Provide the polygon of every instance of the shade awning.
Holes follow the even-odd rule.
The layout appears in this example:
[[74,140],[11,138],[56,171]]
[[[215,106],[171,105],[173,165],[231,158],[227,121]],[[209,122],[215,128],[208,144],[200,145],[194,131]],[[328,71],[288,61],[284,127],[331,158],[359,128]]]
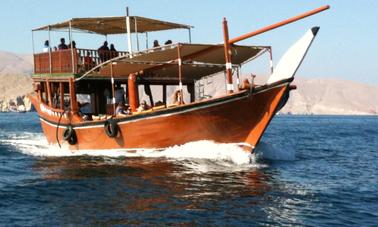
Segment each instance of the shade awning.
[[[85,18],[73,18],[70,20],[64,22],[48,25],[33,29],[33,31],[52,30],[60,30],[69,29],[71,23],[72,29],[75,30],[104,35],[117,34],[121,34],[126,33],[126,16],[122,16],[120,17],[107,17]],[[192,28],[192,26],[164,21],[148,18],[136,16],[130,16],[130,29],[132,33],[138,33],[158,31],[173,29],[188,29]]]
[[[142,78],[150,80],[167,81],[172,80],[178,80],[178,66],[177,62],[178,56],[178,44],[174,44],[145,51],[133,56],[133,58],[125,57],[113,60],[105,64],[99,69],[86,77],[98,77],[107,78],[112,76],[116,78],[127,78],[129,74],[143,71]],[[180,49],[183,66],[183,81],[190,81],[197,80],[203,77],[225,70],[225,66],[224,49],[222,44],[213,45],[197,44],[180,44]],[[240,65],[258,56],[262,53],[267,50],[267,47],[253,46],[246,46],[232,45],[232,63],[236,65]]]

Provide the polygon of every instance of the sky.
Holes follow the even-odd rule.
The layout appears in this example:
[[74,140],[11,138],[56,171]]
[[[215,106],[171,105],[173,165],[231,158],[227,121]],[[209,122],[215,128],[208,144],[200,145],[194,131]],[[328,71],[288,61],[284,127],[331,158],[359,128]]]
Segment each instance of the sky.
[[[248,45],[272,45],[274,62],[276,64],[285,51],[310,28],[314,26],[320,26],[320,30],[296,76],[314,78],[324,77],[351,80],[367,84],[378,85],[378,0],[336,0],[332,1],[316,0],[309,1],[301,0],[203,0],[178,1],[172,0],[77,0],[1,0],[2,10],[0,17],[0,51],[6,51],[21,54],[31,54],[33,50],[31,30],[37,27],[64,21],[76,17],[119,16],[125,15],[127,5],[131,15],[136,15],[174,22],[192,25],[192,43],[219,43],[223,42],[222,23],[223,16],[227,18],[229,27],[230,38],[232,38],[319,7],[325,5],[330,5],[331,9],[316,15],[238,43]],[[162,43],[169,39],[174,41],[187,42],[188,32],[183,30],[176,30],[149,34],[150,46],[153,39],[157,39]],[[97,49],[105,39],[103,36],[74,33],[73,38],[79,47]],[[268,74],[269,69],[268,56],[263,56],[247,69],[257,74]],[[43,43],[48,37],[47,32],[34,32],[34,46],[36,52],[41,51],[43,47]],[[127,46],[126,36],[109,36],[108,41],[115,44],[117,50],[126,50]],[[52,33],[51,43],[57,45],[61,37],[68,39],[67,33]],[[140,40],[145,45],[145,38],[141,35]]]

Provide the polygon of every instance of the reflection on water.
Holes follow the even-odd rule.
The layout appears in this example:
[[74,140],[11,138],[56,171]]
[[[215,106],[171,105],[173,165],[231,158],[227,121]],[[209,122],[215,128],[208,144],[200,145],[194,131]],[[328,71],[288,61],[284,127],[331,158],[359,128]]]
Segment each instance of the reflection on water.
[[[217,213],[229,210],[229,214],[222,215],[233,217],[232,211],[227,206],[234,206],[238,209],[256,205],[262,196],[269,191],[269,176],[257,168],[250,168],[243,171],[213,171],[203,172],[192,168],[195,161],[197,165],[215,165],[217,170],[221,167],[214,163],[200,163],[204,160],[184,160],[180,162],[162,158],[114,158],[82,156],[84,157],[49,157],[39,159],[33,166],[33,170],[41,174],[44,184],[53,190],[42,196],[49,200],[55,200],[51,207],[58,216],[64,215],[65,223],[76,223],[78,215],[87,216],[92,213],[93,223],[100,224],[112,224],[129,223],[129,218],[141,220],[145,223],[145,218],[152,218],[151,223],[157,223],[161,220],[174,218],[172,223],[179,224],[197,223],[189,217],[198,215],[203,218],[213,212]],[[241,199],[240,203],[236,202],[231,205],[226,201],[232,201]],[[56,185],[60,185],[63,190],[54,191]],[[243,205],[242,197],[250,201]],[[216,218],[211,222],[217,223]],[[108,214],[115,212],[119,214]],[[98,218],[97,214],[102,214]]]

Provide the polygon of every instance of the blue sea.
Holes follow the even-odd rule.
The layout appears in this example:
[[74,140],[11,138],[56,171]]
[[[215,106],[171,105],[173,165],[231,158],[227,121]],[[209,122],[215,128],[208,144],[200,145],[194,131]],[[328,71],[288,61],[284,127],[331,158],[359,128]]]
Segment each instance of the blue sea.
[[378,226],[378,117],[332,116],[276,116],[267,130],[255,155],[248,155],[233,144],[219,144],[208,141],[199,141],[169,148],[163,151],[143,150],[130,154],[124,151],[83,151],[75,154],[66,149],[47,145],[42,133],[37,113],[0,113],[0,226],[32,226],[83,225],[87,226],[130,225],[155,225],[191,226],[195,225],[248,226]]

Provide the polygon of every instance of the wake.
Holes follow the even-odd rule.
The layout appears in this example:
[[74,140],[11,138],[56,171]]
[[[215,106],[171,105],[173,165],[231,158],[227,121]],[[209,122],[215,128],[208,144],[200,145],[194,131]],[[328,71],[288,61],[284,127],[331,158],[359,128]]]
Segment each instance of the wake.
[[221,167],[254,167],[258,168],[267,166],[258,162],[257,159],[263,158],[274,160],[293,160],[295,155],[292,152],[291,154],[280,152],[280,150],[263,143],[258,146],[256,150],[256,155],[245,152],[236,144],[222,144],[204,140],[200,141],[190,142],[183,145],[178,145],[161,150],[151,149],[139,149],[131,151],[124,149],[90,150],[70,151],[67,146],[61,148],[57,146],[48,144],[42,133],[24,133],[20,135],[11,135],[6,139],[0,139],[0,143],[8,144],[16,148],[15,150],[24,154],[40,157],[68,157],[77,156],[110,157],[114,158],[131,157],[160,158],[176,161],[185,161],[197,168],[201,164],[210,162]]

